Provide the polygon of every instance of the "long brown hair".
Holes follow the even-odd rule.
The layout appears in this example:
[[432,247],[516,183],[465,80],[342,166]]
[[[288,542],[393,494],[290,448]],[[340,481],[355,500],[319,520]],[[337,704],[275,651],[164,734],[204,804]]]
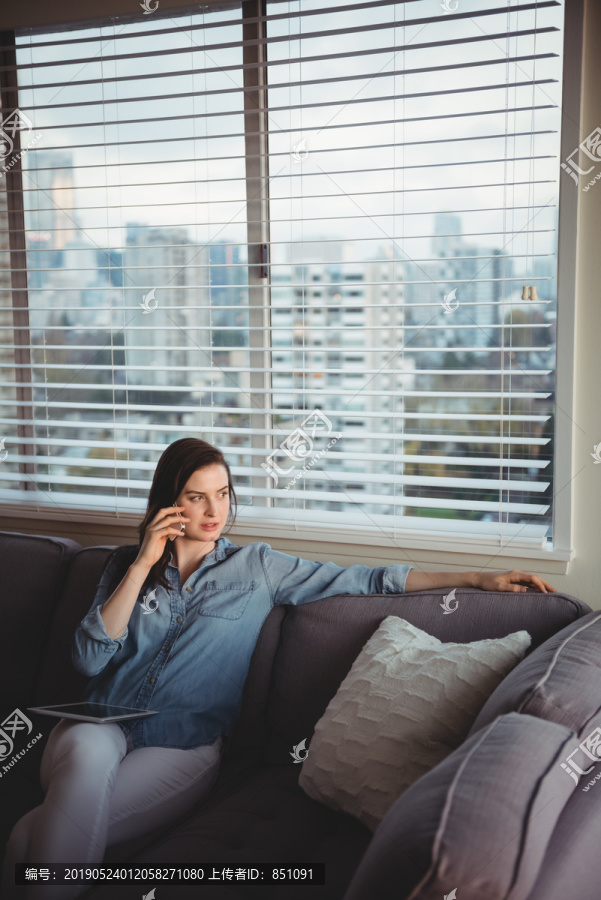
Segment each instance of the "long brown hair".
[[[190,437],[177,440],[169,445],[162,454],[157,464],[148,498],[146,513],[138,527],[139,538],[138,545],[127,545],[116,548],[107,558],[105,569],[110,563],[116,567],[109,587],[109,597],[123,578],[127,569],[136,558],[143,541],[146,528],[161,508],[170,507],[183,489],[188,480],[194,472],[207,466],[217,464],[226,468],[230,498],[230,506],[226,526],[232,527],[235,522],[237,510],[237,501],[229,465],[220,449],[200,439]],[[167,589],[169,585],[165,572],[173,545],[171,541],[167,540],[162,555],[150,570],[142,587],[143,591],[153,580]]]

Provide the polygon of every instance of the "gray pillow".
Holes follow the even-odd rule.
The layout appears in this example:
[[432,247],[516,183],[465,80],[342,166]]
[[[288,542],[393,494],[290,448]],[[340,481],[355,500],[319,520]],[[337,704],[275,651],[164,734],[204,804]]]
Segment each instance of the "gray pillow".
[[442,762],[407,789],[392,805],[378,828],[350,884],[344,900],[439,900],[456,890],[457,900],[526,900],[535,881],[558,818],[576,786],[559,765],[574,734],[564,726],[516,713],[502,716],[470,738]]
[[524,713],[565,725],[577,733],[601,708],[601,612],[595,611],[577,620],[546,641],[513,669],[490,696],[481,709],[469,732],[470,737],[501,714],[513,711]]

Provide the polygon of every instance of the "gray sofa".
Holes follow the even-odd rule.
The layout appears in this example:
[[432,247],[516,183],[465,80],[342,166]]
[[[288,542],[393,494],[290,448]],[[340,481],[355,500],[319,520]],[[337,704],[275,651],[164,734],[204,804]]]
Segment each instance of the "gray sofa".
[[[186,816],[132,841],[107,847],[104,864],[251,866],[259,862],[281,867],[325,863],[325,886],[254,885],[233,881],[225,885],[155,886],[157,900],[203,896],[231,900],[254,896],[274,900],[297,897],[360,900],[375,896],[392,900],[441,900],[455,888],[457,900],[564,900],[568,896],[586,900],[601,899],[601,787],[585,792],[559,764],[594,725],[596,696],[601,709],[601,673],[595,660],[598,615],[584,603],[566,594],[494,593],[458,588],[459,611],[445,616],[440,606],[444,590],[395,595],[338,595],[304,605],[273,608],[263,625],[245,686],[242,710],[233,735],[226,745],[219,776],[208,796]],[[501,684],[484,707],[465,744],[396,800],[375,835],[352,817],[314,802],[297,786],[301,766],[292,762],[291,749],[305,738],[309,744],[313,730],[366,641],[388,615],[398,615],[442,640],[468,642],[525,629],[533,636],[529,653]],[[0,532],[3,653],[0,657],[0,721],[17,708],[79,699],[86,680],[71,667],[69,650],[72,633],[90,607],[110,546],[83,548],[68,539]],[[54,721],[29,712],[40,738],[0,779],[0,852],[16,819],[44,800],[38,773],[44,745]],[[108,885],[87,888],[85,898],[140,898],[152,885]],[[501,841],[504,825],[491,805],[506,804],[506,828],[513,829],[530,790],[528,813],[537,826]],[[580,667],[573,682],[558,686],[553,680],[565,647],[573,648]],[[501,885],[497,873],[482,879],[496,853],[500,854],[497,868],[509,873]],[[496,823],[497,833],[486,833],[481,821]]]

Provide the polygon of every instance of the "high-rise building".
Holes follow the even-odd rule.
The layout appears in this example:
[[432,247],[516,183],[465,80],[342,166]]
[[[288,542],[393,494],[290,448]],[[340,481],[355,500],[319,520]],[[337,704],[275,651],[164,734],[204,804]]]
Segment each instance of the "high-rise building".
[[[281,411],[280,426],[283,430],[293,403],[304,411],[323,410],[330,420],[333,432],[344,432],[344,438],[314,477],[325,494],[330,488],[329,477],[344,491],[386,496],[385,504],[370,503],[367,508],[371,513],[389,513],[390,486],[381,474],[392,470],[393,464],[367,463],[372,454],[401,452],[395,437],[403,431],[403,391],[413,387],[413,358],[402,350],[405,337],[404,320],[404,263],[384,247],[377,248],[373,259],[356,259],[354,246],[346,242],[329,242],[290,246],[290,267],[279,266],[272,280],[274,339],[273,366],[274,406]],[[311,499],[313,507],[338,509],[340,501]],[[353,455],[345,459],[342,450]],[[303,263],[294,262],[302,254]]]
[[156,228],[131,223],[127,226],[126,245],[123,252],[123,275],[125,306],[134,308],[137,313],[136,320],[130,322],[125,330],[126,356],[130,384],[181,387],[182,373],[190,366],[189,387],[202,387],[211,381],[199,368],[211,366],[211,343],[208,270],[209,252],[205,245],[199,246],[191,243],[186,228]]

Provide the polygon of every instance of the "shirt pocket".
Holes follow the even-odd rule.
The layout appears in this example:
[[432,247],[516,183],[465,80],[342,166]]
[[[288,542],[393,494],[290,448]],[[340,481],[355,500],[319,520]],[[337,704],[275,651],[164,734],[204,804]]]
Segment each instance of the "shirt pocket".
[[238,582],[226,582],[208,581],[205,587],[198,613],[202,615],[234,620],[241,617],[257,585],[256,581]]

